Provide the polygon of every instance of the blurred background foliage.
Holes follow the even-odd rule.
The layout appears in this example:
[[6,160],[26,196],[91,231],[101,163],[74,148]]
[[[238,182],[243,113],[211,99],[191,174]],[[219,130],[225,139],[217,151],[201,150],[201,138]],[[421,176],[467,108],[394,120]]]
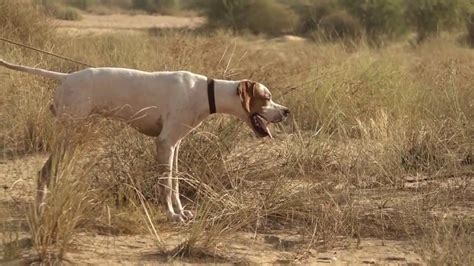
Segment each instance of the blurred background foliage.
[[465,31],[465,41],[472,46],[474,42],[474,0],[314,0],[37,0],[53,15],[61,19],[77,20],[81,19],[81,10],[90,12],[103,13],[109,10],[127,12],[136,12],[157,13],[167,15],[199,14],[207,18],[206,29],[226,29],[239,33],[265,34],[271,36],[286,34],[293,34],[317,40],[333,41],[338,40],[357,42],[364,40],[370,45],[378,47],[391,40],[396,40],[412,32],[416,34],[414,43],[418,44],[446,30]]

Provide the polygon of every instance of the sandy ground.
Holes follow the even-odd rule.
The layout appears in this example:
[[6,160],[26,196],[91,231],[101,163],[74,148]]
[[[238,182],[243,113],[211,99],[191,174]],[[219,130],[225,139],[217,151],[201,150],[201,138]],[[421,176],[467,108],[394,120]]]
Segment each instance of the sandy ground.
[[[422,258],[413,251],[413,247],[409,241],[400,241],[366,238],[358,240],[341,237],[331,248],[324,247],[317,249],[309,248],[300,240],[301,236],[287,232],[267,234],[243,232],[236,234],[219,244],[219,256],[174,257],[158,252],[156,239],[151,235],[100,235],[89,233],[81,233],[76,236],[72,250],[66,256],[67,261],[72,263],[101,265],[106,264],[125,264],[188,263],[296,263],[325,264],[329,263],[356,264],[423,264]],[[36,173],[46,158],[46,155],[29,155],[13,159],[4,159],[0,161],[0,217],[0,263],[16,264],[34,261],[35,257],[29,236],[24,213],[33,199],[35,180]],[[185,238],[171,224],[160,231],[160,237],[164,240],[165,250],[171,250],[180,244]],[[21,258],[5,260],[3,253],[13,244],[21,243],[22,249]],[[20,242],[12,241],[12,235],[17,235]],[[22,225],[13,229],[10,225]]]
[[55,20],[54,23],[58,28],[59,31],[74,35],[74,34],[103,33],[114,31],[129,32],[135,32],[155,28],[163,28],[167,29],[178,28],[194,28],[198,27],[204,23],[204,19],[200,17],[182,17],[153,15],[132,15],[120,14],[104,15],[82,14],[82,20],[77,21]]

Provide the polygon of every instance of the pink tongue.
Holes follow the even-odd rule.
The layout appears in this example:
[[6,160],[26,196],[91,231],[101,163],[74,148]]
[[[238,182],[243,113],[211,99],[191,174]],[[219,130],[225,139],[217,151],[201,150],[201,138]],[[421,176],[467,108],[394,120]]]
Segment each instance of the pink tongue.
[[270,139],[273,138],[271,133],[268,127],[267,128],[267,124],[265,120],[260,117],[257,117],[258,121],[262,128],[267,134]]
[[272,139],[273,138],[271,133],[269,129],[266,125],[264,125],[266,133],[267,133],[269,138]]

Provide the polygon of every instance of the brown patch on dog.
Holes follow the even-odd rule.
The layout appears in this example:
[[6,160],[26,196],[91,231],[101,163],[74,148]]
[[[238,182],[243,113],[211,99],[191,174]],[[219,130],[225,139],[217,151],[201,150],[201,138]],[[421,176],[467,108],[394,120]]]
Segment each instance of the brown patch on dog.
[[242,106],[246,112],[250,114],[255,113],[260,113],[266,104],[269,99],[269,97],[264,90],[260,89],[259,84],[253,81],[245,80],[240,83],[237,90],[237,93],[240,97]]

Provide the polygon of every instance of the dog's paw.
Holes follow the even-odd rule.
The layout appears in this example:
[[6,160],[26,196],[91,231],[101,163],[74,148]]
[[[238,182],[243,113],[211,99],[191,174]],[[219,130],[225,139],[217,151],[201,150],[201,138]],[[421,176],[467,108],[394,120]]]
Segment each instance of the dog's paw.
[[185,219],[182,214],[170,213],[169,212],[168,217],[169,219],[174,222],[183,223],[185,222]]
[[190,220],[194,218],[194,216],[192,212],[188,210],[183,210],[181,213],[181,215],[185,217],[186,220]]

